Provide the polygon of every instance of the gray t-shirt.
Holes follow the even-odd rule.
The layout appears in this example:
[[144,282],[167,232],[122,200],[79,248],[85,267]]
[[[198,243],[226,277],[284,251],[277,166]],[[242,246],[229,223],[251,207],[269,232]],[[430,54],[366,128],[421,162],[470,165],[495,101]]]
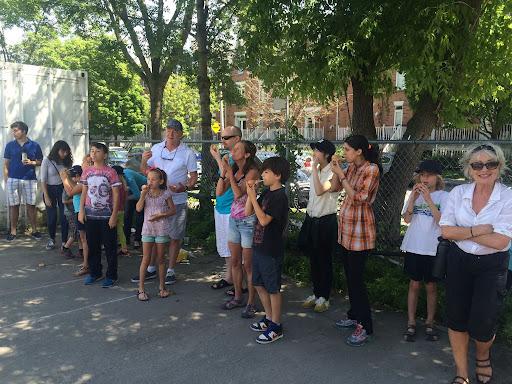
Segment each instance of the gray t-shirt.
[[45,182],[49,185],[58,185],[62,184],[62,180],[59,174],[60,171],[67,168],[61,164],[57,164],[57,163],[48,159],[48,157],[46,157],[42,160],[40,174],[42,183]]

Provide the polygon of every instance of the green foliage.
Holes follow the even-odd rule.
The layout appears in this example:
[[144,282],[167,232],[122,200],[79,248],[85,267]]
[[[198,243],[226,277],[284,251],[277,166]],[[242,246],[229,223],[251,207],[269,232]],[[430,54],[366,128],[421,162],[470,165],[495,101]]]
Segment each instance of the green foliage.
[[213,210],[209,210],[197,208],[193,209],[188,209],[187,225],[186,234],[190,237],[192,246],[201,247],[207,251],[214,252],[216,248],[215,233],[215,226]]
[[[164,92],[162,115],[162,119],[165,121],[171,117],[180,120],[183,124],[186,135],[190,130],[200,126],[201,118],[199,100],[199,93],[197,88],[187,76],[176,74],[170,76]],[[215,94],[211,92],[211,112],[218,110],[218,103]]]
[[121,54],[115,41],[105,36],[95,39],[84,39],[77,37],[66,40],[59,38],[52,30],[44,30],[37,34],[28,34],[27,38],[13,49],[16,59],[24,63],[71,70],[84,70],[88,72],[89,86],[89,93],[90,129],[92,134],[103,137],[124,137],[128,138],[143,131],[147,121],[148,105],[148,99],[138,78],[130,69]]

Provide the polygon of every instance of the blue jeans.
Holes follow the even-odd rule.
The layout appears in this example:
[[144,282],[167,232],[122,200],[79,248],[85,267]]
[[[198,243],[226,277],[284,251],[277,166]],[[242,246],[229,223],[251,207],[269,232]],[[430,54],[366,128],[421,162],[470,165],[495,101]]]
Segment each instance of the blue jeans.
[[59,211],[60,222],[61,228],[61,239],[62,243],[66,243],[68,236],[68,223],[66,218],[64,214],[64,205],[62,201],[63,185],[62,184],[58,185],[47,185],[48,195],[50,199],[52,207],[46,206],[47,220],[48,232],[51,239],[55,241],[56,232],[57,224],[57,208]]

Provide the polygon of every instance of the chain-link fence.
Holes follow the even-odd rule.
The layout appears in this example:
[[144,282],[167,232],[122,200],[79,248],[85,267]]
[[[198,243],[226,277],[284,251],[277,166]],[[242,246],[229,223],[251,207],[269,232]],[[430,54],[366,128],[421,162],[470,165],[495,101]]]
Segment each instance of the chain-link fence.
[[[378,241],[377,250],[382,253],[394,253],[398,251],[406,226],[401,219],[401,211],[412,187],[414,170],[422,159],[437,159],[443,166],[443,177],[446,183],[446,190],[450,191],[454,187],[466,182],[459,161],[472,142],[464,141],[393,141],[373,143],[379,145],[383,170],[378,195],[374,205],[378,229]],[[272,156],[286,156],[290,162],[293,171],[289,183],[290,206],[292,210],[292,227],[300,227],[308,201],[310,185],[309,179],[312,162],[312,151],[308,142],[278,142],[263,141],[255,143],[258,149],[257,156],[261,161]],[[199,182],[196,190],[191,193],[205,204],[212,201],[215,195],[215,188],[218,174],[217,165],[209,153],[210,144],[218,144],[218,141],[185,141],[195,152],[198,160]],[[140,158],[143,149],[149,149],[153,143],[149,141],[130,142],[120,142],[129,152],[129,157]],[[496,141],[504,150],[508,165],[512,158],[512,141]],[[507,171],[502,179],[505,184],[512,185],[512,174]],[[342,152],[342,142],[335,142],[338,151]],[[340,202],[343,198],[343,192],[340,196]]]

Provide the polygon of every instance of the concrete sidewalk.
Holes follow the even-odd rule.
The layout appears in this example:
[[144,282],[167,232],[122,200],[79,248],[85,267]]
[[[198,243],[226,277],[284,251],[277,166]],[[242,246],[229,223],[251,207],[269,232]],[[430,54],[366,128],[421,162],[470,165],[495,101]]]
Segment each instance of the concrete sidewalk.
[[[0,383],[216,383],[394,383],[450,383],[454,373],[446,333],[438,343],[425,342],[421,336],[415,344],[402,341],[402,334],[406,319],[404,314],[375,311],[375,335],[371,343],[361,348],[348,347],[343,341],[347,333],[336,329],[332,324],[346,311],[346,302],[338,296],[333,298],[331,310],[323,314],[302,310],[300,303],[310,293],[286,280],[284,290],[284,315],[285,337],[276,343],[263,346],[254,341],[257,334],[249,329],[250,320],[241,319],[239,310],[224,311],[219,308],[226,296],[222,292],[211,290],[209,285],[223,265],[219,257],[204,255],[192,257],[189,265],[178,265],[178,282],[173,288],[177,294],[167,299],[156,298],[157,284],[153,281],[148,284],[151,301],[144,303],[137,301],[135,295],[136,285],[128,281],[138,270],[139,257],[119,258],[120,281],[117,287],[103,290],[99,285],[85,287],[81,280],[72,276],[78,261],[66,261],[55,251],[44,251],[45,242],[22,238],[12,243],[0,242]],[[493,350],[496,383],[512,383],[512,353],[502,346]]]

